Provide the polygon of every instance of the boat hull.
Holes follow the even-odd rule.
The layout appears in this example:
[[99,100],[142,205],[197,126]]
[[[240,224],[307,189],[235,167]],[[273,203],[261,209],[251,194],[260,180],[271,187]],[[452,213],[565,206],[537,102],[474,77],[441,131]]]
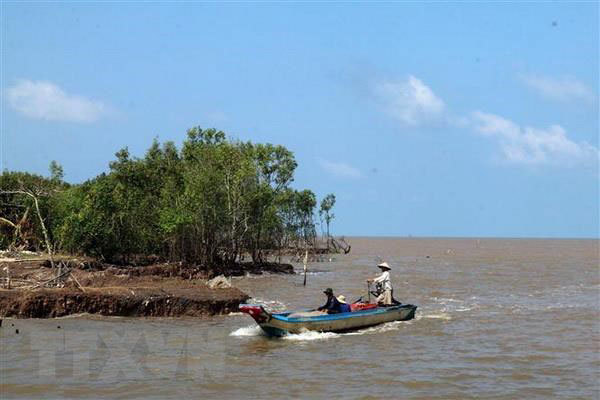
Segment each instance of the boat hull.
[[270,314],[260,305],[245,305],[240,305],[240,310],[252,316],[260,327],[270,336],[283,336],[290,333],[300,333],[308,331],[329,332],[338,332],[351,331],[394,321],[406,321],[414,318],[417,307],[411,304],[376,308],[367,310],[344,313],[305,317],[290,317],[290,313],[280,313]]

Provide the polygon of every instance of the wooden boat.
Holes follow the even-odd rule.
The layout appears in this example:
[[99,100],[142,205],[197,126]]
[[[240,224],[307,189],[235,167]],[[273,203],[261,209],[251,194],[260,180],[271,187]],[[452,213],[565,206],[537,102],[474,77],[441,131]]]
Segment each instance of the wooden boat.
[[240,311],[249,314],[263,330],[270,336],[283,336],[289,333],[301,333],[307,331],[330,332],[341,332],[355,330],[393,321],[404,321],[413,319],[417,306],[408,304],[380,307],[373,305],[362,307],[351,307],[357,311],[334,314],[326,314],[310,316],[311,312],[301,313],[284,312],[280,313],[268,313],[261,305],[251,304],[241,304],[239,307]]

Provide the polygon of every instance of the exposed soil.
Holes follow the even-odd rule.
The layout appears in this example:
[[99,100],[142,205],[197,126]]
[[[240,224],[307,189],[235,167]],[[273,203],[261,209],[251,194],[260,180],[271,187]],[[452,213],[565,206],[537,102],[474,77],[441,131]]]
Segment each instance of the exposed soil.
[[146,316],[153,317],[176,316],[203,316],[221,314],[236,311],[239,304],[247,300],[248,296],[236,288],[222,289],[210,289],[206,287],[198,287],[191,289],[180,289],[162,290],[154,288],[133,288],[116,287],[112,288],[86,288],[85,292],[72,289],[42,289],[30,291],[20,290],[0,290],[0,313],[6,317],[31,318],[49,318],[81,313],[89,313],[110,316]]
[[239,304],[248,300],[249,296],[235,287],[209,288],[206,280],[224,272],[227,276],[267,272],[276,273],[293,273],[292,265],[271,263],[257,264],[247,263],[220,269],[208,269],[195,266],[185,266],[178,264],[159,264],[140,267],[127,267],[105,264],[89,259],[60,259],[73,275],[66,275],[58,288],[55,282],[42,285],[56,276],[56,271],[49,267],[51,262],[43,259],[25,260],[0,260],[0,268],[8,267],[11,280],[11,289],[6,288],[6,270],[0,270],[2,280],[0,292],[0,317],[35,318],[59,317],[71,314],[88,313],[110,316],[144,316],[153,317],[176,316],[207,316],[237,311]]

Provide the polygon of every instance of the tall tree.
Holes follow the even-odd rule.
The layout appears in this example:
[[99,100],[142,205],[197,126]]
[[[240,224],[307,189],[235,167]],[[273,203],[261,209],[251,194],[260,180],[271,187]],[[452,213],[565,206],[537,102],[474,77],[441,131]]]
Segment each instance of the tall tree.
[[323,199],[320,205],[319,214],[326,224],[327,246],[329,250],[330,238],[330,224],[332,220],[333,220],[335,216],[331,210],[335,206],[336,199],[334,194],[327,194]]
[[58,182],[62,182],[64,175],[63,167],[56,161],[52,160],[49,166],[50,175],[50,179],[53,181]]

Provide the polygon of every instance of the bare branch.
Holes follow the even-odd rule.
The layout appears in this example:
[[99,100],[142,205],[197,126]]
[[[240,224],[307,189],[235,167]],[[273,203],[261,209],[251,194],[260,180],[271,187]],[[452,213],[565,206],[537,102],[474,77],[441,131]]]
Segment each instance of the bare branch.
[[53,270],[55,266],[53,256],[53,252],[49,237],[39,206],[38,197],[45,193],[42,189],[35,191],[22,189],[24,190],[1,190],[0,194],[21,194],[26,195],[32,198],[34,202],[35,207],[40,223],[44,236],[46,246],[50,259]]
[[13,227],[11,228],[15,228],[18,226],[7,219],[0,217],[0,223],[3,223],[7,225]]

